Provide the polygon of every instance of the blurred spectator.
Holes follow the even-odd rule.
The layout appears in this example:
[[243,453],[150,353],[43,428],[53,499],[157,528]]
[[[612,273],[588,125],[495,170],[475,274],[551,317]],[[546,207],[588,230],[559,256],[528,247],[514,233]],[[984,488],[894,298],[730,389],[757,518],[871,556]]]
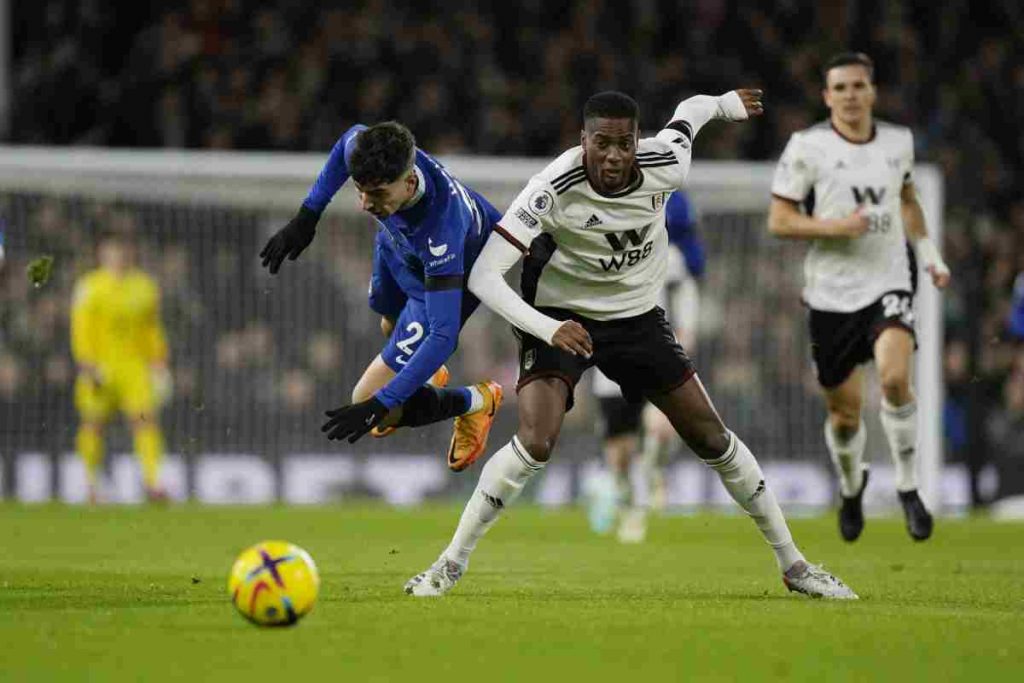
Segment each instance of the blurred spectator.
[[1018,273],[1014,282],[1013,291],[1008,319],[1008,329],[1010,334],[1018,340],[1024,341],[1024,270]]
[[337,373],[341,366],[342,360],[342,347],[340,339],[333,333],[326,331],[320,331],[313,334],[308,345],[308,362],[311,370],[316,374],[327,376]]
[[987,423],[993,462],[999,475],[999,488],[998,497],[1017,495],[1024,495],[1024,362],[1006,380],[1003,389],[1004,399],[1003,404],[990,415]]
[[18,393],[23,381],[24,372],[17,358],[11,354],[0,354],[0,398],[5,402],[13,402],[18,397]]

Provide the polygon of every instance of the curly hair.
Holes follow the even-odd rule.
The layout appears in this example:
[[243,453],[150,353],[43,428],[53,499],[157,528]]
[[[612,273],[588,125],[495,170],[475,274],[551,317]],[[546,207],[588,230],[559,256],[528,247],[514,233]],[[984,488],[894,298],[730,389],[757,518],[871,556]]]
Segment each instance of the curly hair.
[[373,186],[394,182],[411,167],[414,159],[415,139],[412,133],[403,125],[394,121],[389,121],[376,124],[362,131],[356,136],[355,144],[348,161],[348,165],[351,177],[360,185]]
[[639,107],[636,101],[630,96],[618,91],[605,91],[593,95],[586,101],[583,111],[584,123],[588,122],[595,118],[616,118],[629,119],[638,123],[639,115]]

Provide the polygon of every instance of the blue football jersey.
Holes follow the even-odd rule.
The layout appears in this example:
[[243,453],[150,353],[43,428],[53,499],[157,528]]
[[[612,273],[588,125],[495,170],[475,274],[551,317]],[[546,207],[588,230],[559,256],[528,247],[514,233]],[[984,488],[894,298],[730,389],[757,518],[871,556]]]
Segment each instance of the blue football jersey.
[[[412,357],[399,369],[396,377],[375,396],[388,407],[399,405],[428,380],[454,350],[465,312],[471,312],[476,306],[463,304],[472,296],[463,291],[465,279],[500,215],[484,198],[455,179],[438,161],[422,150],[415,149],[415,165],[423,193],[413,205],[377,221],[379,229],[374,248],[374,268],[370,286],[370,307],[381,314],[396,318],[410,299],[420,302],[426,320],[421,321],[428,331]],[[303,204],[314,211],[321,213],[349,176],[347,165],[358,135],[366,126],[356,125],[345,132],[335,145],[325,165]]]
[[423,178],[424,194],[414,206],[395,213],[381,221],[375,249],[398,286],[407,297],[424,300],[426,281],[441,278],[464,277],[470,270],[500,215],[484,198],[455,179],[435,159],[417,149],[417,167]]

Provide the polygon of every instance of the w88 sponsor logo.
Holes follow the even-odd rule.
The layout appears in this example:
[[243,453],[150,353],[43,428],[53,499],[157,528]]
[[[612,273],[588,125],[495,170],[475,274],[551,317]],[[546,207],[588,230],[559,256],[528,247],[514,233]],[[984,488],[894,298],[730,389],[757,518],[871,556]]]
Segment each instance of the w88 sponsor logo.
[[637,248],[623,251],[619,254],[613,255],[607,260],[600,258],[599,260],[605,272],[612,270],[619,271],[624,267],[631,267],[636,265],[650,256],[653,251],[653,241],[645,243],[642,248]]
[[604,236],[615,253],[607,260],[598,258],[605,272],[612,270],[619,271],[624,267],[632,267],[649,257],[653,251],[653,241],[644,243],[651,226],[647,225],[639,232],[632,229],[619,233],[606,233]]

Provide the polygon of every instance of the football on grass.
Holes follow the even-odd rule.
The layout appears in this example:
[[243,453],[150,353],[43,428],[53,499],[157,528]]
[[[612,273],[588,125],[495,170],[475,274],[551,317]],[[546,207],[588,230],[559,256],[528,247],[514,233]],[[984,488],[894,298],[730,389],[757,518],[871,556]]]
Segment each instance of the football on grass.
[[319,590],[319,576],[315,563],[309,554],[300,547],[284,541],[264,541],[244,550],[233,564],[228,581],[228,590],[235,608],[249,621],[260,626],[291,626],[313,609]]

